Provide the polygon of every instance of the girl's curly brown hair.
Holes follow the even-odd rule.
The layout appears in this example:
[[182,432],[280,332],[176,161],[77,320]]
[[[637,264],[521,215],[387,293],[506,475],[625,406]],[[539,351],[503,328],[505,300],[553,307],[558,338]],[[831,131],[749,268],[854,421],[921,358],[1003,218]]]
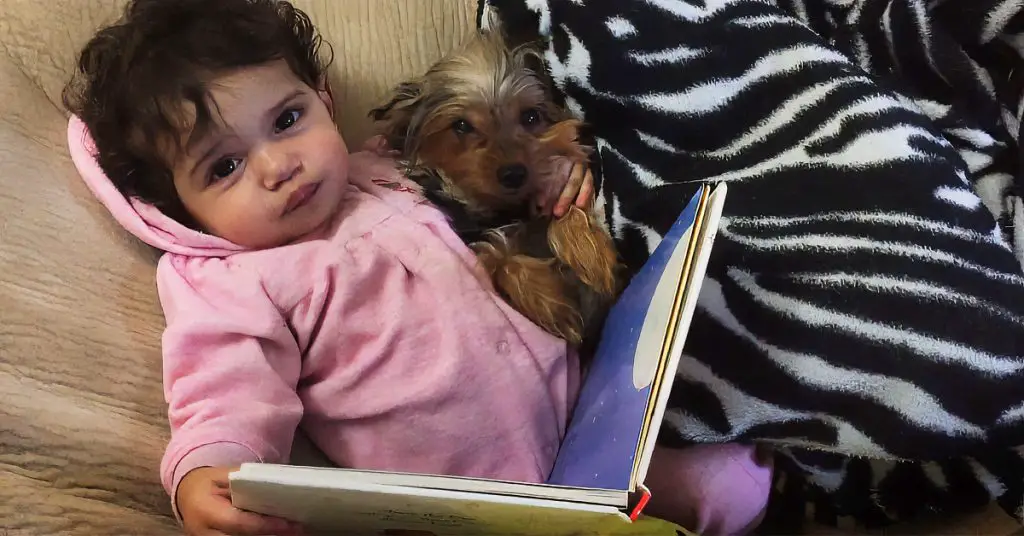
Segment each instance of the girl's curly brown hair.
[[[80,52],[75,73],[63,91],[64,106],[84,122],[95,142],[98,163],[121,194],[151,203],[179,222],[196,227],[181,202],[174,187],[168,146],[181,151],[181,136],[201,133],[213,120],[208,97],[209,80],[232,69],[283,59],[298,78],[311,87],[319,87],[332,58],[321,58],[322,39],[307,15],[284,0],[131,0],[117,22],[99,30]],[[190,133],[183,132],[182,113],[186,107],[195,109]]]

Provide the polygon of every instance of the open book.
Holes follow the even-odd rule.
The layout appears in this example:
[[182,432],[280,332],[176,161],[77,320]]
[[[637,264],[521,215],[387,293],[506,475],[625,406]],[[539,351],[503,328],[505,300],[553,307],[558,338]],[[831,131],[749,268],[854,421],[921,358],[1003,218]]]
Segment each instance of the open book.
[[335,534],[431,536],[464,535],[520,535],[597,534],[674,535],[687,533],[681,527],[641,514],[651,495],[643,485],[718,226],[726,191],[724,185],[702,185],[610,311],[593,361],[581,387],[580,395],[547,484],[536,484],[433,475],[267,464],[245,464],[230,476],[232,502],[241,509],[292,519]]

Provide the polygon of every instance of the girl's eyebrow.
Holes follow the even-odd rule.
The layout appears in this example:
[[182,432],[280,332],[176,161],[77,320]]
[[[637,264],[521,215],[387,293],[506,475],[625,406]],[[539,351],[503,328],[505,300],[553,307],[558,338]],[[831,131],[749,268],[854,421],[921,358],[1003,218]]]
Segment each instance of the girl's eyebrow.
[[295,88],[288,93],[273,106],[264,112],[264,121],[270,121],[274,120],[283,108],[293,99],[304,94],[304,90],[301,88]]
[[190,175],[195,173],[196,169],[204,162],[216,151],[220,149],[224,141],[223,131],[225,127],[217,121],[205,121],[204,124],[194,124],[184,143],[184,151],[186,156],[192,155],[198,150],[202,149],[201,157],[193,161],[189,171]]
[[[189,175],[194,175],[198,167],[202,164],[214,154],[219,151],[222,146],[224,141],[223,137],[218,136],[219,139],[214,143],[210,144],[206,151],[205,150],[200,158],[194,161]],[[205,140],[209,135],[203,137]]]

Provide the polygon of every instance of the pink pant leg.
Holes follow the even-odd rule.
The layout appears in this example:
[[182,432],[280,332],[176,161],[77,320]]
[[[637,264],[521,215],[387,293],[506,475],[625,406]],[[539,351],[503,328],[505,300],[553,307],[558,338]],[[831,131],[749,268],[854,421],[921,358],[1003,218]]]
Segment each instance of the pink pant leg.
[[766,508],[771,485],[772,467],[770,459],[762,462],[753,446],[731,443],[698,445],[680,449],[656,447],[645,483],[653,495],[644,513],[673,522],[701,535],[737,535],[749,533],[760,523]]

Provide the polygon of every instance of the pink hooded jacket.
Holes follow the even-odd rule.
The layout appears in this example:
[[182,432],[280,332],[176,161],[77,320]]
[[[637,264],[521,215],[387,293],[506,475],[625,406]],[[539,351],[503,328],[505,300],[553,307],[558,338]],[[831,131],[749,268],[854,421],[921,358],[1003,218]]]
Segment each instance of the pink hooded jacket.
[[162,483],[173,499],[179,480],[193,468],[255,462],[287,463],[296,427],[301,425],[316,445],[340,466],[542,482],[547,479],[577,393],[578,362],[565,343],[536,327],[498,298],[469,250],[451,230],[442,214],[424,201],[388,160],[368,151],[350,156],[349,191],[330,232],[295,244],[252,252],[219,238],[191,230],[163,215],[155,207],[121,195],[96,164],[87,130],[75,116],[69,122],[68,141],[73,161],[89,188],[126,230],[165,253],[157,266],[157,285],[167,324],[162,340],[165,395],[172,435],[161,464]]

